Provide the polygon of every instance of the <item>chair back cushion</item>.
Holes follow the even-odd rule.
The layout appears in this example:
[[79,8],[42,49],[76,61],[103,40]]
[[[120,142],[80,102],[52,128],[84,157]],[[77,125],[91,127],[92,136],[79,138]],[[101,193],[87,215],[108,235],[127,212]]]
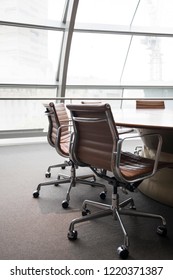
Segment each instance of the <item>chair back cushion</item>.
[[66,106],[70,110],[74,128],[74,141],[70,152],[74,162],[78,165],[86,165],[97,168],[108,170],[112,171],[111,165],[112,155],[113,149],[115,149],[118,138],[118,133],[115,125],[110,106],[109,104],[85,104],[75,105],[71,104]]
[[163,100],[136,100],[136,109],[163,109],[165,108],[165,104]]
[[52,102],[48,104],[44,104],[44,105],[46,109],[46,113],[48,117],[49,123],[48,136],[47,134],[48,141],[51,146],[55,147],[59,154],[63,156],[69,156],[69,143],[70,137],[69,124],[69,120],[67,112],[64,103],[59,103],[55,104]]

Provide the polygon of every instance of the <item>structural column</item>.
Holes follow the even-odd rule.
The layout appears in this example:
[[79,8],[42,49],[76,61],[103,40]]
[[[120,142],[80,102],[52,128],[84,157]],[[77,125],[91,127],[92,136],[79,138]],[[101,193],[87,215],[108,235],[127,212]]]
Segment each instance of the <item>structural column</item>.
[[66,84],[68,65],[70,52],[71,44],[73,33],[75,22],[78,5],[79,0],[67,0],[63,18],[63,21],[62,21],[65,26],[65,30],[63,36],[61,51],[59,64],[57,76],[57,81],[59,82],[59,86],[58,93],[57,92],[58,97],[65,97]]

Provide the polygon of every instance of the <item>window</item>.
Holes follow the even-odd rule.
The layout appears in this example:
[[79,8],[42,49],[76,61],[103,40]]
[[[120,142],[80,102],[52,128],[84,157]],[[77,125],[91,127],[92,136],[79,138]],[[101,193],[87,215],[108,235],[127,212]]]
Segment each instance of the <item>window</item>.
[[0,83],[23,83],[30,84],[28,83],[42,84],[55,83],[59,58],[61,44],[62,38],[62,32],[58,31],[43,30],[18,27],[0,26],[0,62],[1,60],[0,69],[1,74],[0,79]]
[[[66,76],[67,69],[67,81],[62,79],[66,98],[101,98],[118,99],[111,104],[116,107],[133,107],[135,102],[126,98],[150,97],[173,97],[173,78],[172,74],[173,62],[173,19],[172,14],[173,0],[79,0],[74,30],[70,30],[69,38],[73,38],[66,46],[70,53],[69,59],[65,60],[64,68],[59,66],[63,56],[66,52],[63,42],[65,42],[69,22],[62,21],[66,10],[71,6],[66,3],[77,3],[77,0],[0,0],[0,6],[0,97],[1,113],[4,119],[0,126],[0,130],[35,129],[45,129],[45,125],[40,118],[40,114],[44,113],[42,103],[50,98],[56,98],[58,90],[61,86],[61,79],[58,79],[59,69],[63,69]],[[26,112],[30,112],[30,118],[26,119]],[[168,101],[165,106],[172,106],[172,102]],[[119,98],[126,99],[120,102]],[[19,107],[25,108],[19,111]],[[14,117],[19,112],[19,116]],[[37,111],[36,115],[32,114]],[[4,100],[8,98],[12,100]]]

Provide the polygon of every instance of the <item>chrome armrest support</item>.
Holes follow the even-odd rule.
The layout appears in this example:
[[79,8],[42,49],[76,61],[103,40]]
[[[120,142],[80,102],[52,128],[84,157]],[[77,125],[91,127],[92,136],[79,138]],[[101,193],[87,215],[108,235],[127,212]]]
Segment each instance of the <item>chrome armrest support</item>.
[[[117,149],[115,153],[114,151],[114,165],[115,163],[114,172],[116,173],[117,177],[119,177],[121,181],[129,183],[137,182],[137,181],[146,179],[154,175],[157,171],[158,164],[160,156],[162,145],[162,138],[160,134],[147,134],[140,136],[136,136],[126,137],[122,139],[119,139],[118,143],[117,144]],[[121,165],[121,161],[122,147],[124,141],[130,139],[140,138],[147,137],[154,137],[154,136],[158,138],[158,142],[156,150],[154,163],[153,168],[151,173],[144,175],[146,176],[141,176],[140,178],[132,180],[128,180],[122,175],[120,165]]]
[[69,124],[65,125],[62,125],[58,128],[57,135],[60,135],[61,134],[61,130],[64,128],[69,128],[69,132],[72,133],[73,124]]

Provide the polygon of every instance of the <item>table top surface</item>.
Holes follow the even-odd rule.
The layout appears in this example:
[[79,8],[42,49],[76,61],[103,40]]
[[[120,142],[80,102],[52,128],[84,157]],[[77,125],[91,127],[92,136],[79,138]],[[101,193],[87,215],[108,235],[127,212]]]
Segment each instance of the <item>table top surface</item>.
[[114,119],[116,124],[119,126],[132,127],[136,128],[140,128],[169,129],[173,129],[173,110],[169,109],[119,109],[117,110],[113,110]]

